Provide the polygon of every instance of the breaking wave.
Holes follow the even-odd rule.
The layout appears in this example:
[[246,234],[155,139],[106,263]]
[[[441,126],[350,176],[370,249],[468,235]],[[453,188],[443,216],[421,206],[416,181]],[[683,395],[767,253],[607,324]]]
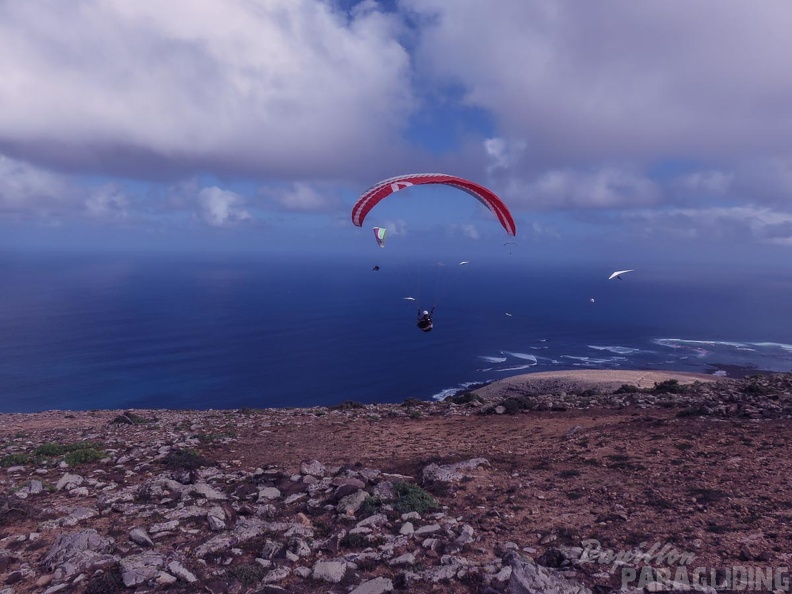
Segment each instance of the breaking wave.
[[464,391],[472,386],[482,383],[483,382],[465,382],[454,388],[450,388],[444,389],[437,393],[432,395],[433,400],[441,401],[447,398],[452,397],[461,392]]
[[508,359],[505,357],[499,357],[483,356],[479,356],[479,358],[485,361],[492,363],[499,363],[504,362]]
[[621,355],[627,355],[635,353],[642,352],[641,349],[619,346],[608,346],[588,345],[588,348],[596,350],[606,351]]

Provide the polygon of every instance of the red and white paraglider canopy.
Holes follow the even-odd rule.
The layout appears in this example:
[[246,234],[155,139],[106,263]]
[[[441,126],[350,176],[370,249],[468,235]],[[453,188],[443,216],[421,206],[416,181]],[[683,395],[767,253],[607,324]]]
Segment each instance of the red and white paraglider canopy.
[[364,220],[373,207],[383,199],[395,192],[410,186],[428,184],[440,184],[454,187],[463,190],[477,199],[496,215],[499,221],[509,235],[513,236],[517,233],[514,220],[509,210],[500,198],[490,190],[474,182],[456,176],[434,173],[425,173],[421,174],[412,174],[393,177],[379,182],[366,191],[355,204],[352,211],[352,221],[357,226],[362,226]]

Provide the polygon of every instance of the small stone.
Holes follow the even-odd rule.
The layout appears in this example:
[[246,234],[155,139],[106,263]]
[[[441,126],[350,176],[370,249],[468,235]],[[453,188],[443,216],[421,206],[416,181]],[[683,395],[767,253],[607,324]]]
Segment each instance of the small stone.
[[136,528],[131,530],[129,534],[130,539],[137,544],[143,546],[154,546],[153,542],[146,532],[146,531],[140,528]]
[[257,502],[268,501],[274,500],[280,498],[281,494],[280,490],[274,487],[264,487],[259,489]]
[[332,583],[338,583],[342,581],[346,573],[347,565],[344,561],[317,561],[313,568],[312,575],[313,579],[321,580]]
[[361,507],[369,495],[363,490],[360,490],[341,499],[337,506],[338,513],[349,515],[354,515]]
[[174,583],[178,580],[176,577],[162,570],[156,579],[156,583],[163,585],[169,585]]
[[406,522],[401,528],[399,531],[400,534],[405,535],[410,535],[414,533],[415,531],[413,524],[410,522]]
[[389,561],[389,565],[393,566],[404,565],[415,565],[415,556],[409,552],[404,554]]
[[306,579],[310,577],[311,577],[312,573],[311,569],[307,567],[296,567],[293,572],[300,577]]
[[325,466],[321,462],[314,460],[301,462],[300,469],[301,474],[305,475],[309,475],[317,477],[324,477],[326,472]]
[[432,534],[438,532],[443,528],[438,524],[433,524],[429,525],[423,526],[414,531],[416,536],[420,536],[428,534]]
[[168,571],[179,579],[188,583],[193,583],[197,581],[197,577],[184,567],[177,561],[171,561],[167,566]]
[[382,594],[393,591],[393,584],[390,578],[380,577],[365,582],[361,584],[348,594]]

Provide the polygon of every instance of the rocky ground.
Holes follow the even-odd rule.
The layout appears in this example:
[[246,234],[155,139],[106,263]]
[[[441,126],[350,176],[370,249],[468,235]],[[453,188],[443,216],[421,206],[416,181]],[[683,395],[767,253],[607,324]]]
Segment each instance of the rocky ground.
[[[365,404],[350,402],[331,408],[191,411],[155,410],[62,412],[0,415],[0,594],[152,592],[281,592],[377,594],[390,591],[483,593],[669,591],[682,586],[696,567],[705,568],[702,591],[730,592],[725,583],[739,568],[752,579],[771,571],[773,577],[742,591],[785,591],[780,568],[792,566],[792,431],[792,374],[776,374],[737,380],[672,376],[615,377],[553,376],[488,386],[441,403]],[[636,577],[623,589],[622,577]]]

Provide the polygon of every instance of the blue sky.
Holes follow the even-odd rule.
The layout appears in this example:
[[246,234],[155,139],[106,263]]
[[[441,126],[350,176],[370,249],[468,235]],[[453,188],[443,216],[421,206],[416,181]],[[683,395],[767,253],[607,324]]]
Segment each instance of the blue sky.
[[[792,5],[785,0],[747,3],[608,0],[589,4],[571,0],[415,0],[322,2],[315,0],[135,0],[45,0],[0,3],[0,250],[50,249],[296,252],[321,250],[345,255],[374,247],[373,233],[352,226],[349,213],[357,196],[380,179],[411,172],[440,172],[460,175],[492,188],[510,207],[518,227],[516,240],[527,257],[613,261],[616,268],[667,261],[709,266],[789,265],[792,236],[792,86],[787,56],[792,55]],[[390,227],[395,244],[423,248],[441,243],[472,253],[495,253],[508,239],[493,217],[468,196],[429,186],[400,192],[371,212],[366,222]]]

